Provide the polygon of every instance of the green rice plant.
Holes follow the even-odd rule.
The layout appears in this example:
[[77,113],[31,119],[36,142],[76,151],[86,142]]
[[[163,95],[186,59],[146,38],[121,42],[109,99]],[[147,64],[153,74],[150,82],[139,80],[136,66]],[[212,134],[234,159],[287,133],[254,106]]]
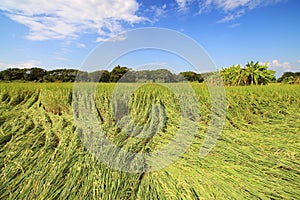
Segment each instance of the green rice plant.
[[[300,86],[275,84],[264,86],[226,87],[226,118],[223,130],[212,151],[204,159],[198,156],[211,121],[212,100],[210,99],[209,90],[205,84],[191,83],[198,105],[193,104],[194,100],[188,98],[186,91],[181,83],[158,84],[122,83],[123,93],[114,94],[119,84],[100,83],[91,86],[92,83],[79,83],[90,98],[73,93],[74,84],[54,83],[0,83],[0,199],[300,199],[300,174],[299,165],[300,143],[299,139],[300,129]],[[191,146],[171,164],[157,171],[150,172],[132,173],[112,169],[90,152],[84,141],[90,139],[90,146],[102,144],[81,134],[79,125],[74,120],[74,115],[90,120],[95,119],[98,123],[93,127],[101,126],[107,138],[114,144],[125,150],[138,153],[153,152],[166,146],[175,136],[182,125],[181,120],[192,120],[197,126]],[[141,164],[147,165],[147,160],[131,159],[129,163],[139,168]],[[113,152],[112,159],[127,159],[117,152]],[[84,113],[89,110],[96,115],[91,118]],[[199,117],[193,114],[193,109],[199,109]],[[81,131],[96,136],[98,132],[88,132]],[[183,106],[179,105],[182,100],[188,103]],[[119,116],[115,116],[118,109],[122,111]],[[180,114],[182,110],[186,110],[185,115]],[[188,135],[189,126],[184,129]],[[176,90],[180,95],[173,94]],[[89,88],[96,89],[87,92]]]

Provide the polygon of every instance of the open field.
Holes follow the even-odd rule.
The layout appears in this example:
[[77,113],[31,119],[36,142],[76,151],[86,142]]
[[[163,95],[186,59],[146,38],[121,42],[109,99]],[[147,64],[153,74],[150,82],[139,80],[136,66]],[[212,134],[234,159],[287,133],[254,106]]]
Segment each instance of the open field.
[[[86,149],[79,138],[74,121],[72,107],[72,99],[73,85],[61,83],[0,83],[0,199],[300,199],[300,86],[296,85],[240,86],[226,88],[227,107],[225,124],[221,136],[212,150],[205,158],[199,158],[199,151],[210,122],[210,108],[211,104],[207,88],[204,84],[191,84],[199,102],[200,118],[197,122],[198,130],[191,146],[176,162],[158,171],[146,173],[128,173],[111,169],[94,158]],[[151,105],[159,102],[165,106],[166,123],[154,137],[146,142],[141,139],[129,139],[125,132],[117,127],[110,108],[110,101],[115,84],[101,83],[97,89],[95,100],[96,105],[102,125],[108,136],[115,144],[137,152],[152,151],[167,144],[180,125],[180,110],[177,99],[167,88],[153,84],[143,86],[137,90],[130,102],[131,114],[136,123],[145,124],[149,123],[149,109]]]

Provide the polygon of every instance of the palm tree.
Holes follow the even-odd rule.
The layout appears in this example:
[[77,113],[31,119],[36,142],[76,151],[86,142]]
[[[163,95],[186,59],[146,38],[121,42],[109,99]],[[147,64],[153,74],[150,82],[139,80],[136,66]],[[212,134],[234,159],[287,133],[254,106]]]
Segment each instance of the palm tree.
[[259,62],[254,63],[252,60],[250,63],[247,63],[246,68],[248,70],[250,79],[250,84],[256,84],[254,85],[262,84],[266,84],[272,81],[274,78],[275,71],[270,70],[266,69],[268,68],[268,63],[263,64],[265,65],[260,65]]
[[253,63],[255,62],[251,61],[246,64],[245,68],[243,68],[239,65],[233,65],[227,68],[221,70],[221,74],[224,81],[225,85],[233,86],[240,85],[245,85],[256,84],[254,85],[262,84],[266,84],[274,80],[275,78],[274,73],[275,75],[275,71],[270,70],[266,69],[268,68],[268,62],[263,65],[259,64],[259,62]]

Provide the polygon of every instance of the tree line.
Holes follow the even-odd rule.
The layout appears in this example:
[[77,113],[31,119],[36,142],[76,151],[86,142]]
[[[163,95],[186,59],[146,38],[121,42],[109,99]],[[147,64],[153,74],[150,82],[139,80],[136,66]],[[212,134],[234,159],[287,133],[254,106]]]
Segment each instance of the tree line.
[[[86,82],[180,82],[184,81],[199,82],[203,82],[204,78],[213,77],[214,73],[211,72],[199,74],[191,71],[183,72],[175,74],[166,69],[148,70],[135,71],[126,67],[122,67],[118,65],[110,71],[106,70],[102,70],[91,72],[87,72],[74,69],[57,69],[48,71],[44,69],[35,67],[36,68],[28,68],[24,69],[16,68],[9,68],[0,72],[0,81],[23,81],[46,82],[73,82],[76,80]],[[273,82],[280,82],[292,84],[295,83],[300,83],[300,72],[285,72],[280,78],[276,80],[275,75],[275,71],[269,70],[267,64],[262,65],[257,62],[250,61],[244,68],[240,65],[235,65],[222,69],[217,72],[221,75],[225,85],[231,86],[244,85],[264,85]]]
[[286,72],[276,81],[285,83],[290,84],[300,84],[300,72]]
[[74,69],[57,69],[48,71],[44,69],[40,68],[28,68],[24,69],[16,68],[9,68],[0,72],[0,81],[23,81],[46,82],[74,82],[75,80],[79,81],[88,82],[179,82],[188,80],[189,81],[194,81],[203,82],[204,80],[201,75],[194,72],[182,72],[178,75],[173,73],[166,69],[149,70],[135,71],[126,67],[122,67],[118,65],[110,71],[106,70],[102,70],[91,72],[87,72]]

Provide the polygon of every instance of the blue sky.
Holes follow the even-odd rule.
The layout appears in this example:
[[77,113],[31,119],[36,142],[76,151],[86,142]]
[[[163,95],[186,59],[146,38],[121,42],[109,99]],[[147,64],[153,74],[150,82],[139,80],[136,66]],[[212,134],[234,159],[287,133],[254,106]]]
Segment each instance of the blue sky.
[[[234,64],[240,64],[244,65],[249,61],[269,62],[269,67],[280,74],[285,71],[300,71],[300,0],[178,0],[158,1],[143,0],[56,0],[48,1],[26,0],[21,1],[13,0],[1,0],[0,5],[1,46],[0,51],[0,70],[10,67],[29,67],[38,66],[46,69],[65,68],[79,68],[90,52],[107,39],[121,32],[137,28],[150,27],[159,27],[171,29],[182,33],[193,39],[204,48],[218,68],[227,67]],[[126,58],[121,58],[114,63],[128,66],[133,68],[148,63],[156,63],[173,67],[178,71],[191,70],[186,62],[162,52],[145,51],[130,55]]]

